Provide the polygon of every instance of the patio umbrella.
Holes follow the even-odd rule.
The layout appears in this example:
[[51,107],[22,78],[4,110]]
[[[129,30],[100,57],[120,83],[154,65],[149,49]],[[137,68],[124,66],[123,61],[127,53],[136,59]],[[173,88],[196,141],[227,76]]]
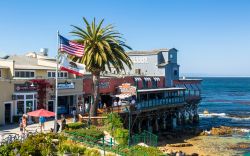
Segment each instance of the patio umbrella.
[[38,116],[48,117],[55,116],[55,113],[50,111],[48,111],[44,109],[39,109],[41,110],[38,110],[26,113],[30,116],[40,117]]

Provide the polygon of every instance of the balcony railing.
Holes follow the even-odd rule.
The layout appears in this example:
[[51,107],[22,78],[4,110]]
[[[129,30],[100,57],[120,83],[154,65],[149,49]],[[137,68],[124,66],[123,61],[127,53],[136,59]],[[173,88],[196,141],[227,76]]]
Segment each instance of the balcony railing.
[[145,109],[150,108],[161,106],[167,105],[176,104],[184,103],[185,101],[185,97],[183,96],[179,96],[177,97],[161,99],[153,99],[145,101],[141,101],[136,103],[136,108],[137,110],[141,110]]

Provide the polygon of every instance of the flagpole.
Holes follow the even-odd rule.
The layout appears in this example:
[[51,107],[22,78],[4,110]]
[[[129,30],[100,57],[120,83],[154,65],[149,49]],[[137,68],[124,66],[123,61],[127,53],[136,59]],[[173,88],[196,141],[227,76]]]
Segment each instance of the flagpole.
[[58,117],[57,119],[58,113],[58,57],[59,57],[58,53],[60,41],[59,40],[59,31],[57,31],[57,48],[56,63],[56,73],[55,77],[56,75],[55,94],[55,114],[54,129],[55,134],[57,131],[57,123]]

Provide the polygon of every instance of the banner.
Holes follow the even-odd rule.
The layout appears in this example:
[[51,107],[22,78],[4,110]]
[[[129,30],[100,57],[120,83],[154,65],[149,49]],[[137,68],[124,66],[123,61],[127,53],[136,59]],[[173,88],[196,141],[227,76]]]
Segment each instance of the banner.
[[59,66],[61,70],[64,70],[70,72],[68,73],[76,74],[78,76],[83,76],[83,75],[86,71],[85,69],[85,65],[78,63],[74,62],[68,58],[66,54],[62,54],[59,59]]

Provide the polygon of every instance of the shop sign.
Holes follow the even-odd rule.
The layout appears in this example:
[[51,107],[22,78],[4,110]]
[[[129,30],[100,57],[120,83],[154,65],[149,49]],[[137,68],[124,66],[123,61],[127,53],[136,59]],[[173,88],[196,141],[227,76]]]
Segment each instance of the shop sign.
[[24,84],[15,84],[14,87],[16,92],[29,91],[36,91],[37,90],[37,86],[35,85],[31,85],[30,83],[26,83]]
[[109,88],[110,85],[109,82],[100,82],[99,84],[99,88],[104,89],[105,88]]
[[74,89],[75,88],[75,84],[73,83],[58,83],[58,89]]
[[135,86],[131,86],[131,84],[129,83],[124,83],[120,86],[119,87],[120,93],[122,94],[126,94],[135,95],[136,93],[136,87]]

